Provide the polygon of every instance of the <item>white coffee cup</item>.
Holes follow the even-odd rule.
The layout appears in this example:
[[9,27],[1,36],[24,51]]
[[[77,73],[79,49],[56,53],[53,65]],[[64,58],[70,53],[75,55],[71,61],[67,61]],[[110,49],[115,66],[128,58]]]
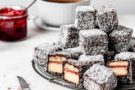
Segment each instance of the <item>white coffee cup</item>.
[[75,10],[77,6],[83,6],[88,5],[90,4],[90,0],[83,0],[76,2],[67,3],[63,3],[51,2],[43,0],[37,0],[37,6],[38,10],[37,14],[41,19],[44,23],[55,26],[58,26],[66,24],[73,24],[74,22],[75,14]]

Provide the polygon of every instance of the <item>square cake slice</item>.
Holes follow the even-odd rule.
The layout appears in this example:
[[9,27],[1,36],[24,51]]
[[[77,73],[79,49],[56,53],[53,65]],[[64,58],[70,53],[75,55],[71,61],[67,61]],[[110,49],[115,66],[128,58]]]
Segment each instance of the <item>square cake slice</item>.
[[75,66],[68,63],[67,62],[64,66],[64,79],[67,81],[72,83],[76,85],[79,85],[80,81],[80,72],[79,68]]
[[76,9],[75,24],[75,25],[79,30],[83,30],[86,29],[84,30],[94,29],[96,26],[96,15],[97,11],[94,7],[90,6],[78,6]]
[[107,64],[109,68],[111,68],[115,75],[118,76],[127,76],[129,72],[129,63],[130,62],[126,61],[121,60],[123,61],[120,60],[118,61],[111,61],[107,63],[109,64]]
[[108,65],[108,67],[112,69],[115,74],[118,78],[119,83],[121,84],[122,82],[122,84],[133,83],[135,78],[134,79],[135,73],[134,69],[135,65],[135,53],[133,52],[122,52],[120,53],[115,55],[115,57],[113,61],[109,61],[107,65]]
[[66,56],[62,55],[55,54],[53,55],[49,55],[48,58],[48,62],[47,69],[48,73],[52,74],[53,75],[62,75],[63,71],[63,64],[66,60]]
[[77,87],[75,86],[82,88],[83,87],[83,83],[81,82],[83,82],[83,78],[82,77],[84,72],[83,69],[83,64],[79,62],[77,61],[79,60],[73,59],[68,59],[66,63],[64,64],[63,79],[67,82],[72,86]]
[[63,76],[64,80],[69,82],[71,85],[81,87],[82,89],[83,85],[83,76],[84,72],[94,64],[96,63],[104,65],[104,60],[103,55],[88,56],[83,54],[83,55],[80,56],[78,60],[72,59],[68,59],[64,65],[64,69]]
[[115,89],[117,85],[117,81],[116,77],[111,69],[110,69],[103,65],[97,64],[95,64],[87,70],[84,74],[83,76],[84,80],[83,79],[83,84],[85,88],[85,89],[90,90],[113,90]]
[[81,30],[80,33],[80,46],[82,49],[83,53],[87,54],[88,55],[93,55],[104,54],[108,49],[108,38],[107,34],[103,31],[99,29],[94,29],[92,30]]
[[113,31],[109,34],[109,48],[112,50],[118,52],[116,53],[125,52],[129,49],[129,43],[131,39],[133,31],[131,28],[128,28],[124,26],[119,25],[119,28]]

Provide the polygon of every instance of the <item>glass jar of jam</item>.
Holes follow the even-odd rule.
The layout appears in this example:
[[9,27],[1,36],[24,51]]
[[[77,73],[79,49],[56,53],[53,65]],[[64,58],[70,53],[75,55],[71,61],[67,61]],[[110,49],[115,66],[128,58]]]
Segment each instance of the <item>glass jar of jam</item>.
[[0,40],[13,41],[22,39],[26,37],[27,35],[27,18],[28,14],[26,9],[23,7],[18,6],[14,6],[12,7],[4,7],[0,8]]

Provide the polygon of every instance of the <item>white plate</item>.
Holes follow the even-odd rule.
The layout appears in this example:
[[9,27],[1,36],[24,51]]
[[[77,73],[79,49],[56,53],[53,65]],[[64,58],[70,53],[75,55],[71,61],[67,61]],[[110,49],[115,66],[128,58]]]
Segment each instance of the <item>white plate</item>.
[[60,29],[60,27],[58,26],[52,26],[47,24],[43,22],[42,21],[39,17],[35,16],[37,17],[34,17],[33,21],[35,25],[39,28],[43,30],[48,30],[59,31]]

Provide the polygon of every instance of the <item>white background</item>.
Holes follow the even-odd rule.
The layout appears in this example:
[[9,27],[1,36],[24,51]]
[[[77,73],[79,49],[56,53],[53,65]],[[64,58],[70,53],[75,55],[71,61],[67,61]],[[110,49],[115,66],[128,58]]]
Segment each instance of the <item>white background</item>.
[[[117,8],[119,13],[122,14],[135,14],[135,0],[91,0],[91,5],[94,5],[96,7],[100,7],[102,5],[110,4],[114,6],[116,8]],[[21,5],[26,6],[33,0],[0,0],[0,5]],[[35,15],[36,15],[36,10],[37,12],[36,7],[37,6],[33,6],[31,9],[30,14]]]

